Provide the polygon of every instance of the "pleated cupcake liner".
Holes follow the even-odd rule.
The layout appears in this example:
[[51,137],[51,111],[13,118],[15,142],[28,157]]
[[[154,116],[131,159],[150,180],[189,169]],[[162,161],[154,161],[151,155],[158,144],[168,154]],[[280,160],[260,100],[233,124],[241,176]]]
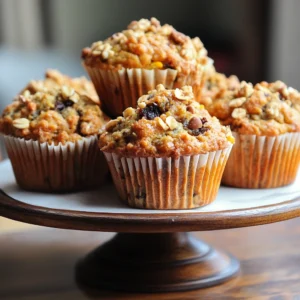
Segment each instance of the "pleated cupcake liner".
[[235,144],[227,163],[222,179],[222,184],[242,188],[273,188],[283,186],[290,184],[295,180],[299,166],[300,160],[300,133],[288,133],[273,137],[249,135],[241,135],[233,132],[235,139]]
[[71,192],[95,187],[102,184],[107,177],[108,171],[107,164],[103,154],[99,149],[97,144],[99,140],[97,136],[86,137],[75,142],[69,142],[64,145],[60,144],[56,145],[30,140],[8,136],[4,136],[7,152],[11,162],[16,180],[19,186],[25,190],[45,192]]
[[151,157],[145,158],[139,157],[133,158],[123,157],[113,153],[104,152],[106,158],[110,169],[115,186],[122,201],[132,207],[150,209],[189,209],[204,206],[210,203],[216,198],[224,168],[231,150],[231,145],[228,148],[214,152],[190,156],[182,156],[178,158],[155,158]]
[[186,85],[192,86],[195,97],[196,100],[200,100],[203,83],[201,80],[204,68],[199,66],[196,72],[192,72],[183,76],[178,76],[178,70],[168,69],[162,70],[156,69],[150,70],[137,68],[133,69],[110,70],[87,66],[83,64],[92,81],[101,100],[103,110],[111,117],[116,117],[121,115],[126,108],[131,107],[136,107],[138,98],[148,93],[148,91],[155,89],[158,84],[163,84],[168,89],[180,88]]

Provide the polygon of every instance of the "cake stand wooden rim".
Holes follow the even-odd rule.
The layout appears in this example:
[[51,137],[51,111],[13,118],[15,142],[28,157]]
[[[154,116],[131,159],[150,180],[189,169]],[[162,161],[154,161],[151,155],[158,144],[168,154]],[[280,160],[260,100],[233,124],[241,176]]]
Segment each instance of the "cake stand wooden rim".
[[226,229],[252,226],[272,223],[294,218],[300,217],[300,198],[275,204],[252,208],[222,211],[218,212],[180,213],[159,213],[155,214],[139,213],[134,214],[130,213],[109,213],[62,210],[30,205],[14,199],[10,197],[0,190],[0,215],[8,218],[27,223],[56,228],[92,231],[149,233],[168,232],[200,231]]

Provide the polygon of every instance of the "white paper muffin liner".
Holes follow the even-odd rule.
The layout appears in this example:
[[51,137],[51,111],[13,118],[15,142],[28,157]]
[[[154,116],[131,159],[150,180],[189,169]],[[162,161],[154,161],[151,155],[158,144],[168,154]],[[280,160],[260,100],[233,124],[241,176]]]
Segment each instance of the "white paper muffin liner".
[[68,192],[81,190],[99,185],[105,180],[108,172],[107,164],[103,154],[99,149],[97,144],[98,140],[97,136],[86,137],[79,141],[56,145],[18,138],[10,136],[4,136],[7,152],[12,164],[16,180],[19,186],[24,189],[33,191],[52,192]]
[[147,94],[151,90],[155,89],[158,84],[163,84],[168,89],[179,88],[188,85],[192,85],[195,98],[196,100],[200,100],[203,82],[201,81],[204,68],[199,66],[197,71],[183,76],[182,75],[178,76],[178,70],[168,69],[163,70],[155,69],[150,70],[137,68],[133,69],[110,70],[87,66],[83,64],[93,83],[99,96],[105,112],[111,117],[116,117],[121,115],[126,108],[131,107],[136,107],[138,98],[143,95]]
[[274,188],[290,184],[295,180],[300,162],[300,133],[288,133],[273,137],[249,135],[241,135],[233,132],[235,139],[235,144],[227,163],[222,179],[222,184],[243,188]]
[[132,207],[151,209],[190,209],[206,205],[212,202],[216,197],[225,165],[231,150],[231,145],[228,148],[214,152],[190,156],[182,156],[178,158],[152,158],[154,157],[143,158],[139,157],[133,158],[122,157],[113,153],[104,152],[106,158],[111,172],[114,183],[123,202]]

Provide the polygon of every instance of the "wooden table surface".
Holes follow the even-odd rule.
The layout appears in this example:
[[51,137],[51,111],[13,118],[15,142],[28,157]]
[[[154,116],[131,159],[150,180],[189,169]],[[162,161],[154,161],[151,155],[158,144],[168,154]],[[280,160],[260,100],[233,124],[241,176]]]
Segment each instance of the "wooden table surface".
[[[210,232],[194,233],[205,241],[230,252],[240,259],[242,271],[239,277],[225,284],[207,289],[187,292],[163,294],[133,294],[102,291],[93,296],[92,299],[167,299],[270,299],[274,300],[287,299],[300,299],[300,218],[275,224],[246,228]],[[35,226],[27,226],[0,218],[0,276],[0,299],[35,300],[62,299],[67,300],[90,299],[77,288],[74,279],[74,266],[77,260],[108,239],[114,234],[109,233],[83,232],[44,228]]]

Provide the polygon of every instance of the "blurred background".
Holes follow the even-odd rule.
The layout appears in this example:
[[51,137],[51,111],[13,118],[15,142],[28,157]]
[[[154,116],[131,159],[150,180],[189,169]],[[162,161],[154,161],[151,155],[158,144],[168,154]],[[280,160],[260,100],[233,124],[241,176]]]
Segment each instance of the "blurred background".
[[192,37],[199,36],[208,50],[209,56],[214,59],[217,70],[228,75],[235,74],[241,79],[253,82],[281,79],[289,85],[300,89],[300,59],[298,53],[300,42],[300,20],[297,15],[300,10],[300,1],[296,0],[189,0],[182,1],[174,0],[153,0],[149,1],[131,0],[0,0],[0,111],[4,108],[29,80],[41,78],[46,68],[56,68],[69,75],[76,76],[85,74],[80,62],[81,49],[95,41],[104,39],[116,32],[121,31],[133,20],[155,16],[163,23],[168,23],[172,25],[178,30]]

